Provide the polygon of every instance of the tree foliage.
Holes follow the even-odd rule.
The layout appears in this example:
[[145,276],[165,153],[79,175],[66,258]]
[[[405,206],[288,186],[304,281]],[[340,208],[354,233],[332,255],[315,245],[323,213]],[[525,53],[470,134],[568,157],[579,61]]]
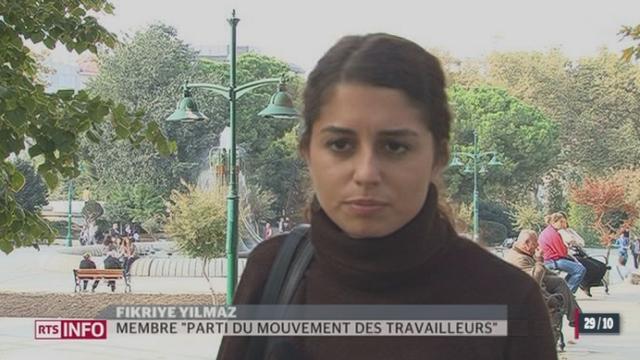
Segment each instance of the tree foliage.
[[141,224],[146,222],[150,219],[157,219],[165,214],[165,202],[159,189],[146,184],[124,184],[112,187],[107,201],[106,210],[108,217],[111,222],[127,223],[133,222]]
[[572,201],[569,201],[569,209],[568,214],[569,226],[579,234],[585,241],[587,247],[598,247],[603,245],[600,240],[600,236],[596,231],[593,226],[595,222],[595,216],[593,210],[588,206],[578,204]]
[[615,237],[621,227],[632,227],[638,216],[638,209],[627,201],[624,187],[614,180],[603,178],[586,178],[582,185],[572,187],[570,192],[572,200],[577,204],[587,206],[593,211],[594,217],[593,227],[600,236],[600,240],[603,245],[609,244]]
[[212,297],[215,304],[214,291],[209,279],[208,270],[210,260],[225,254],[226,214],[226,202],[225,191],[206,191],[184,183],[186,191],[173,190],[170,198],[171,202],[169,209],[170,215],[165,226],[165,230],[177,244],[180,250],[187,255],[193,257],[203,258],[203,273],[209,284]]
[[578,174],[580,178],[586,175],[603,175],[611,169],[618,169],[640,163],[640,120],[636,115],[640,109],[640,67],[624,61],[617,55],[604,49],[594,56],[572,61],[556,49],[545,52],[524,52],[492,53],[484,61],[474,62],[462,68],[457,76],[466,85],[488,84],[506,89],[510,94],[539,109],[558,126],[559,133],[558,142],[561,146],[558,167],[561,172],[567,174]]
[[170,197],[169,216],[165,228],[168,234],[175,240],[182,252],[189,256],[209,259],[225,255],[226,213],[226,200],[225,191],[206,191],[190,185],[185,184],[186,191],[173,190]]
[[[166,123],[165,119],[173,110],[181,95],[179,89],[180,85],[192,75],[196,64],[196,52],[178,38],[175,29],[161,24],[156,24],[139,31],[109,52],[100,53],[100,73],[89,82],[89,91],[122,104],[131,111],[144,111],[144,115],[141,119],[142,124],[159,123],[162,131],[177,142],[178,151],[175,157],[162,157],[152,146],[133,144],[126,141],[113,141],[111,136],[103,136],[99,142],[83,142],[83,148],[86,152],[86,160],[93,165],[95,175],[98,180],[96,189],[99,197],[104,198],[112,187],[127,184],[143,184],[157,188],[160,192],[168,195],[171,189],[177,187],[181,178],[192,180],[197,174],[198,162],[202,162],[215,137],[215,126],[207,121],[189,126],[175,126]],[[111,133],[106,129],[105,134]]]
[[25,211],[36,212],[41,209],[44,205],[48,204],[47,198],[48,190],[43,180],[36,172],[31,162],[22,159],[18,159],[15,164],[17,170],[24,175],[25,179],[23,187],[14,195],[17,202]]
[[636,60],[640,59],[640,24],[633,26],[623,26],[619,33],[623,39],[626,38],[635,42],[635,44],[631,46],[624,49],[622,57],[624,61],[631,61],[634,57]]
[[[456,119],[453,131],[453,139],[454,151],[473,153],[473,130],[478,131],[479,151],[497,151],[499,158],[503,165],[489,168],[487,174],[480,174],[482,194],[504,201],[516,198],[524,193],[532,191],[541,181],[541,176],[554,166],[560,147],[557,141],[558,127],[537,109],[524,103],[501,89],[490,87],[479,87],[468,89],[454,86],[450,92],[451,103]],[[454,199],[458,200],[472,193],[473,182],[471,174],[467,177],[455,168],[447,172],[449,192]],[[486,163],[490,159],[484,158]]]
[[53,241],[53,234],[48,225],[35,213],[25,210],[16,202],[15,192],[22,188],[25,178],[8,160],[10,154],[17,154],[24,149],[28,139],[32,145],[28,149],[30,157],[40,157],[42,161],[37,170],[51,190],[56,187],[60,177],[73,177],[78,175],[79,138],[86,137],[97,140],[102,123],[107,123],[116,130],[116,137],[136,142],[147,139],[163,153],[168,154],[172,149],[155,123],[143,124],[138,117],[128,113],[125,107],[96,96],[90,96],[86,91],[61,90],[54,94],[45,93],[45,87],[37,80],[38,65],[33,55],[25,45],[25,40],[53,49],[58,43],[78,53],[88,50],[95,53],[99,46],[112,47],[116,42],[116,37],[99,24],[93,14],[112,13],[114,7],[105,0],[66,0],[56,1],[36,0],[14,1],[0,0],[0,89],[0,160],[0,182],[4,185],[0,189],[0,249],[8,254],[15,247],[41,240]]
[[513,227],[516,232],[527,229],[539,232],[542,230],[545,225],[543,213],[535,203],[525,201],[521,201],[512,205],[511,215]]
[[[283,211],[288,214],[297,213],[304,202],[300,194],[304,192],[304,163],[297,157],[296,119],[263,119],[257,115],[268,103],[271,96],[276,90],[275,86],[266,86],[250,92],[237,101],[237,129],[238,143],[245,149],[243,161],[248,182],[253,185],[259,185],[262,189],[276,195],[271,207],[271,213],[279,214]],[[289,71],[288,64],[271,57],[254,53],[247,53],[239,56],[237,62],[237,83],[242,84],[266,78],[277,78]],[[197,92],[196,96],[200,109],[211,115],[210,120],[222,127],[228,122],[228,103],[219,97],[208,96],[208,98]],[[201,63],[198,81],[228,85],[229,64],[226,62],[206,61]],[[293,77],[288,84],[288,90],[295,102],[299,102],[303,81],[297,77]]]

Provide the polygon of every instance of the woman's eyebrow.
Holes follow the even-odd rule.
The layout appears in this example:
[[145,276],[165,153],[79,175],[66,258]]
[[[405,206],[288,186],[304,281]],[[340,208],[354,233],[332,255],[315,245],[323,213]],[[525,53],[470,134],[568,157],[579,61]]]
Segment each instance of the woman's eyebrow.
[[330,125],[330,126],[325,127],[319,132],[323,133],[328,132],[326,133],[338,134],[351,135],[355,135],[356,131],[352,129],[335,126]]
[[388,130],[383,130],[378,133],[382,136],[389,137],[393,136],[410,137],[417,137],[419,136],[417,132],[413,130],[409,129],[392,129]]
[[[379,132],[379,135],[387,137],[395,136],[410,137],[415,137],[419,136],[417,132],[413,130],[409,129],[391,129],[387,130],[383,130]],[[330,125],[320,130],[321,133],[325,133],[325,132],[334,134],[355,135],[356,131],[352,129],[335,126]]]

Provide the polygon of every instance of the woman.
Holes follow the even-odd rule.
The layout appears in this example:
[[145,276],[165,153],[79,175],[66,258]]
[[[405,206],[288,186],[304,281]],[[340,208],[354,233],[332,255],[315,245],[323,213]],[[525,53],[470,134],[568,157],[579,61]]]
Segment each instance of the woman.
[[[499,337],[291,337],[264,358],[269,359],[552,359],[556,358],[548,316],[537,284],[524,273],[504,262],[470,241],[458,236],[438,204],[439,198],[436,186],[447,163],[451,120],[446,97],[444,74],[437,59],[412,41],[385,34],[344,37],[326,53],[309,76],[304,94],[304,128],[299,147],[309,169],[315,196],[310,208],[311,238],[315,254],[292,298],[293,304],[505,304],[509,305],[510,333],[517,336]],[[234,304],[255,304],[259,302],[264,285],[275,257],[286,236],[282,235],[258,245],[250,255],[234,300]],[[225,337],[219,352],[218,359],[244,359],[250,338]]]
[[620,237],[616,240],[615,245],[618,249],[619,260],[618,261],[621,266],[624,267],[626,266],[628,258],[628,254],[630,247],[629,230],[625,230],[621,232]]
[[633,257],[634,262],[634,266],[637,270],[638,268],[638,263],[640,260],[640,238],[636,237],[634,241],[633,240],[631,250]]
[[137,258],[138,260],[137,248],[135,244],[131,242],[131,240],[128,236],[122,237],[122,244],[120,249],[120,253],[123,259],[123,266],[125,273],[129,273],[130,266]]
[[569,287],[574,294],[576,292],[586,273],[586,268],[579,262],[568,256],[568,250],[559,232],[559,231],[568,227],[567,220],[565,216],[561,213],[554,213],[544,218],[548,225],[539,235],[539,245],[544,255],[545,266],[553,270],[560,270],[567,273],[566,280]]

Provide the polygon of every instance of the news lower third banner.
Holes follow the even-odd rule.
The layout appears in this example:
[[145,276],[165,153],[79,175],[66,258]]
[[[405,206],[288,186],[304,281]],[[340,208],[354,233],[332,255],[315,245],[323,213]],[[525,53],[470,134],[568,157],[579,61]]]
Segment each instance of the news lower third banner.
[[35,320],[35,339],[104,339],[113,334],[214,334],[226,336],[507,336],[507,306],[503,305],[243,305],[239,306],[169,305],[156,306],[112,305],[102,311],[96,320]]

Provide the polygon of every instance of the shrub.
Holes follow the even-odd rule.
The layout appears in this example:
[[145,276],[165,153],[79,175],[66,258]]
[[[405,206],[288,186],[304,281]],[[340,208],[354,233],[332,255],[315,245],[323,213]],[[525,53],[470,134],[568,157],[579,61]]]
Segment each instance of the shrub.
[[491,221],[480,221],[479,226],[479,233],[480,241],[488,245],[497,245],[502,243],[507,237],[507,228],[503,224]]
[[214,304],[215,302],[214,291],[207,272],[209,262],[213,258],[224,255],[225,251],[226,217],[226,200],[223,189],[210,191],[201,190],[194,186],[183,184],[186,188],[185,192],[173,190],[170,197],[169,216],[164,229],[176,242],[180,250],[189,256],[203,258],[203,273],[210,287]]

